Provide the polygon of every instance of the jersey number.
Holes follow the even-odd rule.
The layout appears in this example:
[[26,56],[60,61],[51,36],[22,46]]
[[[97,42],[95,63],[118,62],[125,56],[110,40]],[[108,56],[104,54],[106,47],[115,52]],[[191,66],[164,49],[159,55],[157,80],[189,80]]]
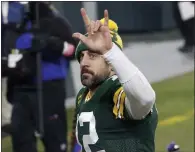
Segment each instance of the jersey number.
[[[89,144],[96,144],[99,138],[96,131],[96,122],[95,117],[93,113],[94,112],[83,112],[78,116],[77,121],[77,125],[76,132],[77,140],[79,143],[78,136],[78,126],[79,124],[81,128],[82,127],[84,126],[84,122],[88,122],[89,124],[89,134],[87,135],[83,135],[82,141],[83,139],[83,145],[86,152],[92,152],[89,146]],[[99,152],[105,152],[105,150],[99,150],[101,151],[96,151]]]

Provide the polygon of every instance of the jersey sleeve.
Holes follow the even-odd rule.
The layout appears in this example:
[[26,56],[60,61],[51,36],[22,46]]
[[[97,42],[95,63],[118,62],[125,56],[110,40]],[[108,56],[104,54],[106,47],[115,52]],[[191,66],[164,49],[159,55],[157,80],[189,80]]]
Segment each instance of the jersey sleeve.
[[76,97],[76,101],[75,106],[76,104],[76,111],[79,107],[80,103],[82,99],[83,94],[85,90],[85,88],[82,88],[78,93]]
[[[112,94],[113,96],[113,113],[117,120],[119,117],[119,119],[132,120],[133,120],[133,118],[130,112],[126,106],[130,106],[126,103],[129,103],[130,104],[128,100],[125,92],[122,85],[121,85],[119,81],[117,82],[116,82],[113,88],[114,88],[114,90]],[[142,118],[144,119],[151,115],[154,107],[156,106],[153,106],[152,110],[144,117]]]
[[112,110],[115,117],[117,120],[117,118],[122,119],[127,118],[127,113],[125,109],[125,103],[126,95],[122,86],[118,79],[119,78],[115,79],[112,87],[112,94],[113,108]]
[[114,91],[113,99],[114,105],[113,110],[113,114],[114,114],[116,118],[124,118],[124,114],[125,102],[126,95],[124,91],[122,86],[118,88],[117,88],[115,92]]

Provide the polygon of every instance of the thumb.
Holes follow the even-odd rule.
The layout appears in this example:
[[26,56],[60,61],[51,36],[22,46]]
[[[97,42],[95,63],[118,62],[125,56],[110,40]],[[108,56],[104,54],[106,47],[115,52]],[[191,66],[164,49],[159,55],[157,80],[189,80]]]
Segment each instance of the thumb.
[[72,36],[75,38],[79,39],[81,41],[85,44],[87,43],[87,37],[80,33],[74,33]]

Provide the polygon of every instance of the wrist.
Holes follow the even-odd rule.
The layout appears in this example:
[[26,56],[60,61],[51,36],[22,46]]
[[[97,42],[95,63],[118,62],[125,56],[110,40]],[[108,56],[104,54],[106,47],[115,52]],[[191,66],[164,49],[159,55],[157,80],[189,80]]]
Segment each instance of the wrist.
[[112,55],[113,53],[116,54],[114,53],[120,51],[121,52],[120,48],[113,42],[112,41],[112,45],[111,49],[107,50],[103,55],[103,56],[105,59]]
[[102,55],[106,54],[108,52],[113,49],[114,45],[113,41],[110,45],[110,49],[105,49],[107,50],[102,51]]

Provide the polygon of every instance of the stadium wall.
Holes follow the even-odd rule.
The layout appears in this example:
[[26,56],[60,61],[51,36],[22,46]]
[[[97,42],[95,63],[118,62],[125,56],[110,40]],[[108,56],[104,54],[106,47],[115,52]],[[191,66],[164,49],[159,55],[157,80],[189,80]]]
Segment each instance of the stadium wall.
[[97,2],[53,2],[54,4],[63,15],[66,16],[71,23],[73,27],[73,31],[85,32],[82,19],[80,15],[80,10],[81,6],[86,8],[88,12],[90,17],[94,19],[101,19],[103,16],[103,11],[104,9],[108,9],[110,14],[110,18],[117,22],[119,26],[121,34],[122,33],[135,33],[159,31],[170,29],[172,29],[176,27],[175,22],[172,15],[172,3],[175,3],[173,2],[167,2],[169,1],[164,2],[160,1],[154,2],[135,2],[131,1],[123,2],[112,2],[108,1],[106,2],[101,1]]

